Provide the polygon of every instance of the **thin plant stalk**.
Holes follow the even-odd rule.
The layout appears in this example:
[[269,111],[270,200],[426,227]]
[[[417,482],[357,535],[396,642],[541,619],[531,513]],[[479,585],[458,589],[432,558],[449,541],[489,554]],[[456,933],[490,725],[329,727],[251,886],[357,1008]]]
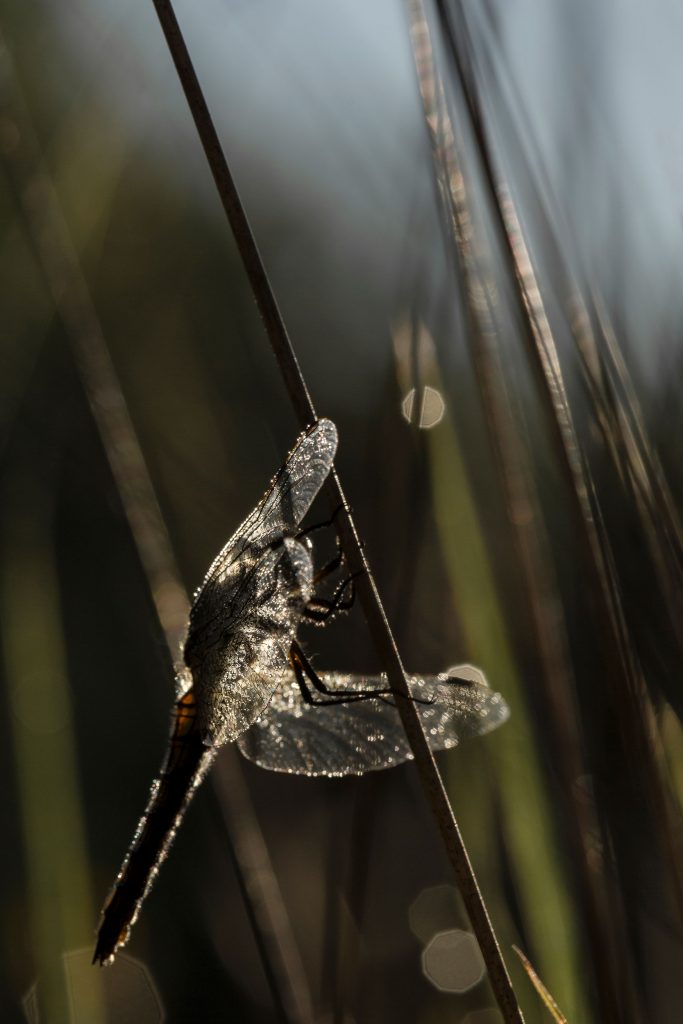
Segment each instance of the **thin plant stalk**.
[[[566,308],[565,314],[573,339],[592,414],[616,473],[614,483],[635,513],[648,555],[653,578],[662,593],[659,607],[662,625],[668,620],[667,638],[672,651],[680,657],[683,645],[679,624],[683,611],[683,526],[668,483],[647,430],[641,408],[605,301],[593,280],[570,266],[558,238],[568,239],[577,248],[575,227],[561,212],[561,208],[534,137],[533,127],[524,116],[525,109],[508,68],[504,83],[500,75],[506,71],[503,50],[499,47],[495,54],[486,53],[486,74],[497,82],[500,96],[513,96],[517,115],[522,121],[526,144],[518,147],[515,156],[528,182],[535,182],[536,214],[542,226],[549,257],[559,275]],[[672,688],[659,683],[664,695],[681,719],[680,701],[672,700]]]
[[[189,597],[181,581],[168,531],[112,359],[54,188],[46,170],[25,103],[20,93],[7,45],[0,34],[0,58],[5,84],[14,77],[12,103],[7,86],[1,108],[5,119],[2,154],[34,254],[74,352],[76,365],[117,486],[172,662],[178,659],[189,611]],[[229,778],[227,785],[217,771],[210,776],[221,805],[242,893],[248,902],[248,915],[256,933],[256,940],[278,1014],[286,1024],[308,1024],[313,1020],[312,1000],[293,932],[249,795],[236,751],[231,747],[222,753],[220,769]]]
[[[523,328],[522,335],[538,384],[543,406],[567,485],[567,490],[601,638],[600,652],[605,660],[605,680],[611,691],[613,708],[632,761],[640,762],[649,792],[649,799],[659,821],[673,889],[680,913],[683,917],[683,884],[680,853],[680,825],[672,810],[670,794],[662,775],[662,765],[652,744],[657,729],[641,671],[630,643],[608,545],[595,500],[593,482],[578,441],[556,347],[524,236],[511,198],[496,167],[474,78],[458,47],[450,14],[446,10],[443,0],[435,0],[475,138],[481,168],[508,267]],[[460,4],[460,29],[466,31],[466,22]]]
[[[522,1022],[523,1018],[492,926],[442,780],[426,737],[417,710],[411,700],[404,669],[372,575],[368,565],[337,473],[333,471],[324,489],[333,509],[342,508],[344,513],[338,517],[340,539],[350,572],[357,578],[357,590],[373,640],[390,685],[400,698],[397,704],[415,760],[422,785],[435,817],[488,971],[490,981],[505,1022]],[[171,4],[168,0],[153,0],[154,5],[248,278],[291,402],[302,426],[315,422],[316,412],[277,304],[255,241]]]
[[619,987],[604,951],[611,949],[609,918],[604,896],[589,849],[589,838],[596,824],[587,818],[587,810],[574,781],[587,773],[580,755],[578,716],[574,699],[574,687],[556,587],[542,550],[540,509],[520,439],[517,434],[504,383],[497,340],[496,291],[481,262],[479,241],[472,217],[467,188],[441,80],[434,59],[430,28],[422,0],[407,0],[411,42],[444,221],[462,283],[469,341],[495,460],[498,466],[515,545],[515,553],[525,585],[528,617],[545,678],[544,696],[547,707],[546,723],[550,730],[568,812],[569,833],[582,882],[581,888],[593,954],[591,960],[599,977],[598,991],[604,1015],[613,1016],[618,1002]]
[[542,225],[551,260],[560,272],[568,319],[583,377],[596,422],[621,483],[637,513],[655,573],[664,596],[663,610],[671,621],[673,642],[680,644],[682,640],[678,626],[683,608],[683,526],[662,468],[648,434],[639,402],[603,297],[593,282],[571,268],[557,238],[573,239],[576,247],[575,230],[571,222],[560,214],[561,204],[557,201],[538,148],[533,146],[533,128],[523,117],[524,108],[513,77],[508,73],[503,84],[500,80],[505,57],[499,48],[494,57],[488,55],[485,72],[497,81],[500,92],[515,96],[516,112],[522,120],[527,146],[519,146],[515,156],[521,163],[528,181],[536,180],[536,211]]
[[[536,183],[536,215],[540,219],[549,256],[560,279],[566,307],[565,315],[570,329],[594,421],[614,471],[610,483],[602,485],[623,502],[627,512],[633,513],[630,535],[659,594],[657,616],[672,656],[680,658],[682,640],[679,626],[683,599],[683,528],[668,483],[648,434],[640,406],[605,302],[593,281],[571,267],[559,239],[576,240],[574,225],[564,217],[537,147],[533,152],[533,127],[525,123],[526,147],[519,146],[516,156],[528,181]],[[680,823],[676,808],[668,802],[659,812],[660,841],[669,848],[669,860],[680,865]],[[509,72],[504,86],[498,81],[506,63],[500,50],[494,55],[486,53],[486,74],[497,81],[501,96],[515,94],[515,84]],[[681,807],[681,794],[675,776],[675,757],[658,758],[667,797],[675,790]],[[670,672],[657,681],[664,696],[681,719],[681,707]],[[623,947],[627,929],[625,905],[629,900],[627,893],[617,911],[620,917],[612,922],[612,932]],[[643,658],[650,659],[649,637],[640,630],[640,615],[637,603],[635,609],[623,611],[645,643]],[[667,755],[672,754],[667,744],[678,731],[661,730],[670,712],[666,707],[655,723]],[[517,116],[524,115],[524,107],[517,96]],[[679,914],[681,887],[675,882]],[[609,539],[602,535],[609,558]],[[629,761],[634,760],[630,750],[626,751]],[[639,650],[638,635],[633,644]],[[628,834],[623,841],[628,850]]]
[[556,1024],[569,1024],[567,1019],[560,1009],[555,1000],[541,980],[537,973],[528,959],[525,955],[516,945],[512,947],[519,958],[528,976]]
[[[557,238],[568,238],[576,244],[575,229],[570,220],[562,215],[538,145],[534,147],[533,128],[528,119],[514,78],[505,64],[505,56],[500,47],[494,54],[487,54],[486,74],[497,81],[500,94],[512,95],[525,135],[525,147],[519,147],[516,155],[529,181],[535,178],[539,186],[536,190],[537,210],[544,228],[544,238],[552,247],[552,260],[561,267],[570,323],[586,384],[591,395],[599,426],[607,425],[605,442],[618,468],[631,474],[624,482],[632,487],[632,497],[644,522],[647,516],[656,518],[656,532],[647,523],[643,528],[649,540],[667,551],[663,560],[661,550],[651,556],[657,570],[665,575],[660,581],[666,595],[665,608],[678,621],[680,617],[679,606],[683,568],[683,525],[661,465],[648,434],[640,404],[604,299],[595,284],[583,274],[573,273],[557,242]],[[609,409],[609,424],[602,424],[602,416]]]

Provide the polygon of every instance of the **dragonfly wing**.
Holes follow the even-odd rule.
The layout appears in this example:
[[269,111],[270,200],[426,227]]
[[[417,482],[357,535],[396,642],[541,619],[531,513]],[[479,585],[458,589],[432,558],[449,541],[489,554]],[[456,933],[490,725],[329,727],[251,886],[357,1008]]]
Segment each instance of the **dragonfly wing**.
[[237,536],[246,539],[249,544],[259,544],[270,543],[270,538],[298,526],[302,521],[329,474],[337,448],[338,438],[335,424],[327,419],[321,419],[302,433],[256,508],[237,532]]
[[483,672],[470,664],[454,667],[434,677],[409,676],[411,694],[418,702],[417,707],[432,750],[448,749],[457,745],[464,738],[485,735],[509,719],[509,708],[502,696],[489,688]]
[[305,605],[312,593],[313,566],[309,551],[302,543],[286,537],[282,544],[268,550],[257,559],[245,560],[237,564],[229,587],[221,587],[217,593],[216,606],[204,620],[202,629],[190,631],[185,649],[185,657],[192,674],[196,694],[199,724],[205,742],[211,746],[234,740],[262,714],[288,668],[289,650]]
[[[356,702],[312,706],[304,701],[298,684],[290,672],[281,682],[265,713],[237,742],[244,756],[266,769],[310,776],[333,776],[356,775],[395,766],[413,757],[393,698],[371,698]],[[503,698],[489,689],[479,671],[468,665],[436,676],[409,676],[410,686],[432,750],[440,750],[455,747],[461,738],[483,734],[503,723],[510,714]],[[323,675],[322,680],[332,690],[372,690],[384,688],[388,685],[384,676],[366,677],[336,673]]]
[[235,563],[254,554],[258,556],[264,549],[287,533],[295,530],[304,518],[330,471],[337,448],[337,429],[330,420],[320,419],[301,435],[256,508],[245,520],[212,562],[200,587],[196,593],[190,615],[190,631],[196,620],[201,620],[205,614],[205,605],[214,603],[214,592],[230,573]]

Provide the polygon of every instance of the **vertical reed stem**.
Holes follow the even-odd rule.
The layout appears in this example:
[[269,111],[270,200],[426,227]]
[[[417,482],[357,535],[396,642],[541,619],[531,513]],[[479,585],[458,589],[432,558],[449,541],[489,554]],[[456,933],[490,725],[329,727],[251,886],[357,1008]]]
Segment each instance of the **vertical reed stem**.
[[[442,28],[452,56],[474,137],[492,212],[514,288],[514,295],[523,327],[522,336],[538,385],[542,404],[564,477],[596,620],[599,624],[606,685],[610,688],[614,713],[620,727],[626,760],[640,761],[648,790],[648,800],[661,824],[661,841],[680,918],[683,919],[683,876],[681,870],[681,822],[672,804],[652,738],[656,735],[653,709],[636,655],[631,647],[617,583],[595,499],[593,481],[577,437],[556,346],[524,235],[514,206],[496,164],[472,67],[457,42],[453,16],[443,0],[435,0]],[[461,2],[457,24],[467,39],[467,24]]]
[[430,28],[423,0],[407,0],[410,34],[440,202],[444,211],[444,222],[463,287],[468,337],[495,459],[497,463],[513,535],[515,554],[524,583],[527,614],[545,679],[544,696],[546,721],[561,778],[569,836],[577,867],[592,956],[588,958],[595,974],[601,1010],[605,1019],[615,1019],[624,986],[618,980],[617,962],[606,953],[614,947],[610,930],[606,881],[589,862],[589,837],[595,825],[581,799],[575,783],[587,771],[581,756],[577,708],[555,581],[546,558],[538,500],[506,392],[497,337],[496,290],[485,269],[471,209],[465,173],[456,146],[455,134],[433,50]]

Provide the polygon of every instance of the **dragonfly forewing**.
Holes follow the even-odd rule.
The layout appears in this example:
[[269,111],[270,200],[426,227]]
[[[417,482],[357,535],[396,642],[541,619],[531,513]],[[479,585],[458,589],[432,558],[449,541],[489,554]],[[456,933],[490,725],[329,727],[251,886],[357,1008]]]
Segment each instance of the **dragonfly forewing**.
[[195,594],[190,616],[189,631],[195,631],[214,614],[216,606],[215,592],[220,589],[226,577],[230,575],[234,565],[246,558],[255,558],[269,546],[286,536],[295,533],[330,472],[337,446],[337,429],[330,420],[321,419],[301,435],[284,464],[273,479],[261,501],[235,532],[212,562],[201,585]]

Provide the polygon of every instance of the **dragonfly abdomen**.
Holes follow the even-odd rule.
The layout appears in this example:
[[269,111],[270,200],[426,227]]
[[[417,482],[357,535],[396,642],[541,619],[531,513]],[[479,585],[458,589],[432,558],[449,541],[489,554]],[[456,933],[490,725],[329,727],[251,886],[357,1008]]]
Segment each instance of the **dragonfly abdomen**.
[[145,898],[167,853],[186,808],[214,754],[202,743],[196,720],[196,703],[194,693],[192,689],[177,702],[168,752],[160,778],[153,784],[148,803],[112,892],[103,910],[93,962],[110,963],[119,948],[125,944]]

